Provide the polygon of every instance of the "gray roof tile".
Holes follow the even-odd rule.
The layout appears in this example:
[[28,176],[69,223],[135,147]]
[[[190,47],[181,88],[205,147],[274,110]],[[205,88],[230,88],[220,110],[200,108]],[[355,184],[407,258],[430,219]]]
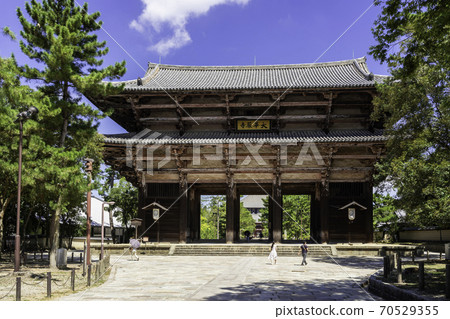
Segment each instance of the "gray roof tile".
[[302,88],[328,88],[351,87],[373,87],[375,83],[383,80],[383,76],[375,76],[368,71],[365,58],[358,59],[323,63],[281,65],[249,66],[186,66],[164,65],[149,63],[149,68],[144,77],[142,86],[138,86],[136,80],[120,82],[114,82],[120,84],[125,83],[125,91],[161,91],[188,90],[192,91],[201,90],[273,89]]
[[384,136],[382,130],[375,130],[373,133],[367,130],[344,130],[340,131],[333,131],[327,134],[322,131],[293,131],[287,132],[283,131],[278,133],[270,132],[234,132],[229,134],[226,132],[214,132],[210,131],[204,132],[188,132],[180,137],[178,132],[162,132],[156,138],[148,136],[154,135],[155,131],[136,139],[134,133],[118,134],[105,136],[105,143],[116,144],[205,144],[228,143],[287,143],[310,142],[320,143],[337,142],[385,142],[388,137]]

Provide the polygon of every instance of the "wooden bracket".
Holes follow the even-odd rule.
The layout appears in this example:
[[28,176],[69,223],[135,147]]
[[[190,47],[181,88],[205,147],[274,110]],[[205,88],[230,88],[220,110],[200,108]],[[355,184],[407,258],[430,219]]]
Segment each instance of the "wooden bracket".
[[142,123],[140,120],[140,113],[138,109],[139,103],[139,96],[130,96],[127,98],[127,102],[130,103],[134,118],[135,118],[135,122],[139,130],[142,130],[143,126],[142,127]]
[[174,96],[173,98],[176,105],[176,111],[178,119],[178,122],[177,127],[179,131],[180,136],[182,136],[183,135],[185,131],[185,127],[182,119],[183,115],[183,110],[180,104],[179,103],[183,100],[185,96]]

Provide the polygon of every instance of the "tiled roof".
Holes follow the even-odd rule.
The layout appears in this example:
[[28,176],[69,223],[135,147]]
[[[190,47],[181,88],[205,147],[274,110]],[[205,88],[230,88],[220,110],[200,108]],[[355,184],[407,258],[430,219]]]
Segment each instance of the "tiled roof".
[[245,208],[264,208],[264,205],[263,198],[267,198],[267,195],[248,195],[242,199],[241,200],[242,203]]
[[149,68],[142,80],[142,85],[138,85],[136,80],[120,82],[114,82],[120,84],[125,84],[125,91],[169,91],[184,90],[188,91],[209,90],[274,89],[322,88],[361,87],[373,87],[375,83],[383,80],[383,76],[376,76],[368,71],[365,58],[334,62],[284,65],[226,66],[180,66],[155,64],[149,63]]
[[179,132],[154,132],[150,130],[144,134],[131,133],[111,135],[106,135],[104,142],[111,144],[183,144],[206,144],[229,143],[270,143],[274,144],[279,143],[285,143],[312,142],[316,143],[339,142],[383,142],[388,139],[383,134],[382,130],[375,130],[373,133],[367,130],[350,130],[332,131],[327,134],[322,131],[291,131],[287,132],[283,131],[278,133],[272,132],[234,132],[229,134],[226,132],[214,132],[210,131],[204,132],[186,132],[183,136],[179,136]]

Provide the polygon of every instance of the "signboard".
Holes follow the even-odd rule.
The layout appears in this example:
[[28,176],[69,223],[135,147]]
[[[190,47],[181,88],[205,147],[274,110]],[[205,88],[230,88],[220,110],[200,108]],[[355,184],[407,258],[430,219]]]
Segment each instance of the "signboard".
[[271,129],[271,125],[270,120],[237,120],[236,127],[238,131],[268,131]]
[[354,208],[348,208],[348,216],[349,220],[353,221],[355,219],[356,215],[356,209]]
[[153,211],[153,218],[154,220],[158,220],[160,215],[160,210],[158,208],[154,208]]

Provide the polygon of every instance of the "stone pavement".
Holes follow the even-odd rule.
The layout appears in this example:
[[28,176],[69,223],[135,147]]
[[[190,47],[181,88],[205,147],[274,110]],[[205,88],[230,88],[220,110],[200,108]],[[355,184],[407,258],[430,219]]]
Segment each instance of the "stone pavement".
[[325,301],[379,300],[379,298],[370,294],[358,285],[382,267],[382,257],[333,257],[335,261],[328,257],[309,258],[307,266],[300,266],[301,257],[279,257],[277,265],[271,265],[267,257],[225,256],[216,257],[212,256],[141,256],[139,261],[133,261],[128,256],[111,256],[111,262],[114,266],[109,279],[103,285],[78,293],[63,297],[58,300],[80,300],[84,301],[95,300],[174,300],[178,301],[189,300],[227,300],[266,301],[270,300],[287,301],[296,300]]

